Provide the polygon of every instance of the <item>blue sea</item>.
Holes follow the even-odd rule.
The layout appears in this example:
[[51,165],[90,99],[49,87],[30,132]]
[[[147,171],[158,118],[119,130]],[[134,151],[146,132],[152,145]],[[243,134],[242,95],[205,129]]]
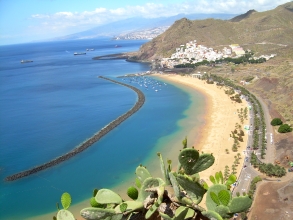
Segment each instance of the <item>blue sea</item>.
[[[135,178],[134,173],[136,167],[142,163],[148,164],[157,159],[156,151],[169,151],[174,137],[179,137],[181,143],[189,129],[202,123],[200,117],[203,113],[203,98],[200,93],[193,98],[187,90],[181,86],[171,84],[154,77],[116,78],[128,74],[144,72],[150,69],[149,64],[128,62],[122,59],[102,60],[93,60],[92,57],[138,50],[146,41],[114,41],[110,39],[83,40],[52,42],[44,42],[14,45],[0,46],[0,182],[0,219],[7,220],[27,219],[39,215],[56,211],[56,203],[60,201],[60,197],[63,192],[70,192],[74,204],[91,198],[93,188],[110,188],[118,186],[127,180]],[[135,86],[145,94],[146,101],[141,109],[85,151],[65,162],[46,170],[12,182],[5,182],[5,177],[47,162],[70,151],[97,132],[106,125],[130,109],[138,99],[135,92],[126,87],[98,78],[102,75]],[[187,121],[188,111],[192,105],[196,105],[192,114],[197,115],[194,121]],[[73,56],[74,52],[85,52],[87,55]],[[31,60],[34,62],[21,64],[20,60]],[[94,51],[86,51],[87,47]]]

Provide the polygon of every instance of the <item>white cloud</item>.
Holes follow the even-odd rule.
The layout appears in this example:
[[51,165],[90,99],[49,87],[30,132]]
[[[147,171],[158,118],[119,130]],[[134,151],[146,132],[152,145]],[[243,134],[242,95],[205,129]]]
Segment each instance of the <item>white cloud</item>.
[[106,23],[137,16],[148,17],[150,18],[176,15],[180,13],[190,14],[193,13],[219,13],[240,14],[252,9],[259,11],[269,10],[275,8],[275,7],[288,1],[289,0],[186,0],[186,2],[169,4],[155,3],[147,3],[143,5],[127,6],[120,8],[113,9],[99,8],[93,9],[92,11],[74,12],[58,12],[54,14],[35,14],[30,17],[36,21],[38,21],[38,26],[33,26],[40,31],[46,30],[55,32],[59,30],[63,30],[63,32],[70,31],[75,27],[74,31],[76,32],[84,30]]

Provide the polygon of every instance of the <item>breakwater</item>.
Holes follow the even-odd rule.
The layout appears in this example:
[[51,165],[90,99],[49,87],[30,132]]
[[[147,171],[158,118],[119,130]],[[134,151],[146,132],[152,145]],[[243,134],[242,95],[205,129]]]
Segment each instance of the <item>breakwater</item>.
[[99,140],[108,133],[124,121],[141,108],[145,101],[145,97],[143,93],[138,89],[132,86],[101,76],[98,77],[129,88],[136,92],[138,96],[138,99],[134,106],[128,111],[111,122],[96,133],[93,136],[86,140],[78,146],[71,151],[52,160],[46,163],[18,173],[9,176],[4,179],[7,181],[12,181],[28,176],[57,165],[64,161],[65,161],[71,158],[85,150],[93,144]]

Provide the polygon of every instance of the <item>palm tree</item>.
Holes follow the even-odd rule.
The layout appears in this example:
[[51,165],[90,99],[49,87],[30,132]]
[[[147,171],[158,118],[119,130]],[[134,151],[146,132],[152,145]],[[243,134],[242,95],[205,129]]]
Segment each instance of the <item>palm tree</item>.
[[237,153],[237,156],[240,160],[241,158],[241,154],[239,153]]

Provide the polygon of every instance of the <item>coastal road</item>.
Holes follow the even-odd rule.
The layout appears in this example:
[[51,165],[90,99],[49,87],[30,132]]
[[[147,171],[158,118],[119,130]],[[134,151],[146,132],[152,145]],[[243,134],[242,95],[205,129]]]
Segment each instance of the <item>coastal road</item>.
[[254,168],[250,166],[249,162],[247,162],[244,164],[248,167],[242,169],[240,176],[239,176],[237,185],[234,187],[233,192],[233,196],[236,196],[237,191],[238,192],[241,194],[245,192],[246,193],[248,193],[250,188],[250,184],[253,178],[259,175],[259,173],[258,172],[254,170]]
[[[270,123],[272,119],[269,113],[269,110],[267,106],[264,102],[263,99],[258,96],[257,96],[254,94],[259,101],[262,107],[264,114],[265,121],[266,127],[267,148],[265,152],[266,152],[265,159],[262,159],[259,157],[260,160],[265,163],[272,163],[274,164],[275,157],[275,153],[276,145],[275,147],[274,129],[271,125]],[[271,136],[272,138],[272,143],[271,140]]]
[[[251,154],[253,151],[252,147],[253,145],[253,137],[254,119],[254,115],[253,106],[251,110],[250,109],[248,115],[249,119],[249,123],[250,129],[248,132],[248,137],[246,149],[243,153],[244,153],[244,159],[243,166],[238,177],[236,186],[233,188],[232,192],[233,196],[235,196],[238,191],[241,195],[243,192],[248,193],[250,186],[251,181],[254,177],[259,175],[259,173],[251,166],[250,162]],[[251,103],[247,102],[248,105],[252,106]]]
[[[253,140],[254,118],[253,110],[252,108],[249,112],[249,118],[250,118],[249,122],[251,126],[250,129],[248,138],[246,151],[244,152],[245,156],[242,170],[238,178],[237,186],[234,187],[233,192],[234,197],[238,191],[241,195],[244,192],[248,193],[247,192],[249,191],[250,183],[254,177],[258,176],[260,173],[251,166],[250,161],[252,151]],[[270,123],[272,119],[271,119],[267,105],[264,102],[260,97],[256,96],[260,103],[264,113],[265,122],[266,126],[266,133],[267,143],[266,147],[267,147],[266,151],[265,159],[261,159],[260,155],[261,150],[259,146],[259,148],[256,152],[257,155],[260,160],[265,163],[274,163],[275,157],[274,131],[274,130]]]

